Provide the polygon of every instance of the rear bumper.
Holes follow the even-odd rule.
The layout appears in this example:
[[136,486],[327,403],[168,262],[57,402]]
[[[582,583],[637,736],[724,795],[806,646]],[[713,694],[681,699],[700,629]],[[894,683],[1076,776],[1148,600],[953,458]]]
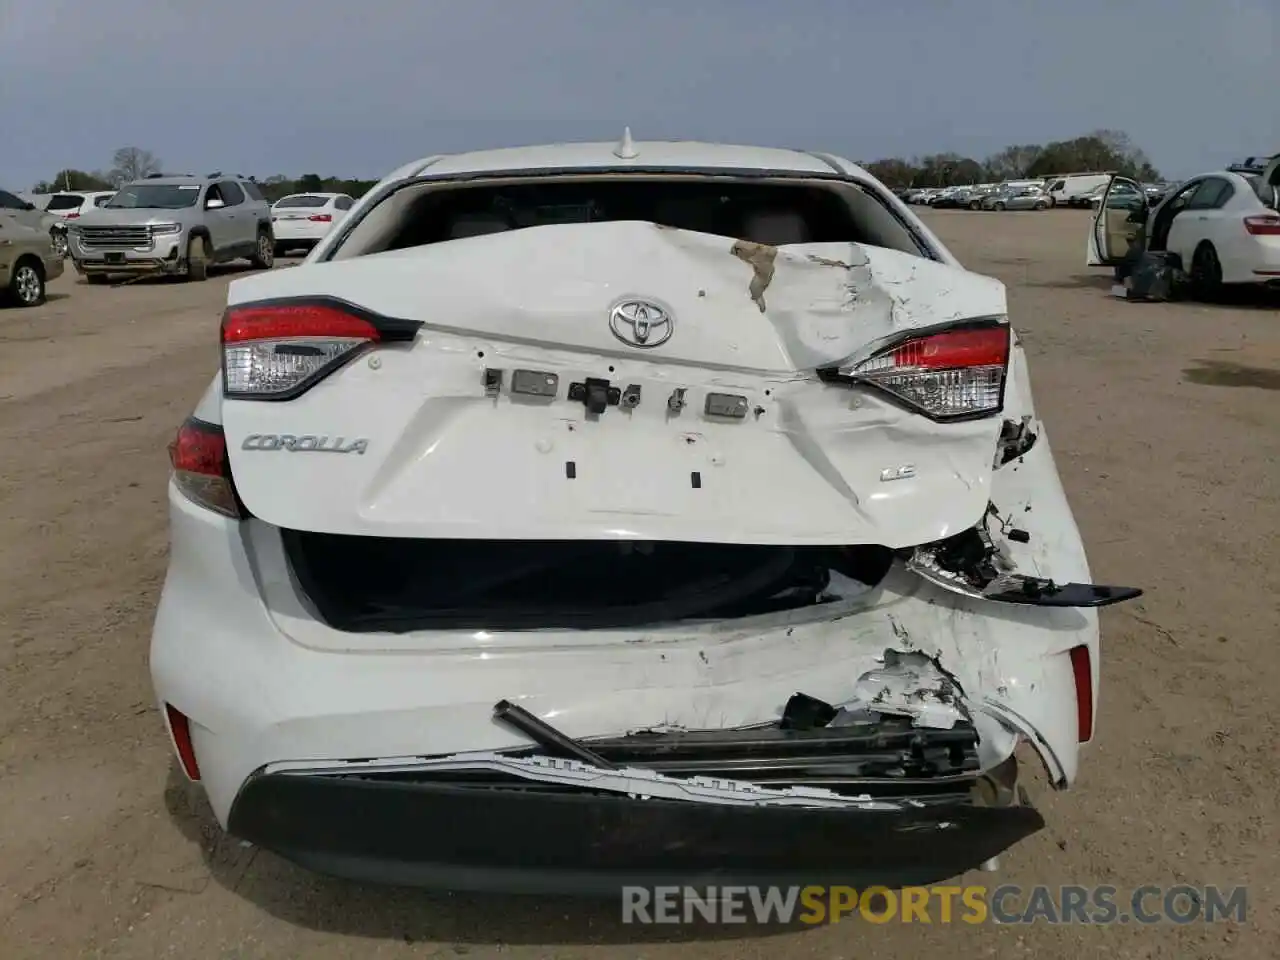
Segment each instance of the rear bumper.
[[98,274],[179,274],[185,269],[185,261],[177,258],[172,259],[148,258],[127,259],[116,262],[109,262],[104,259],[81,259],[77,258],[73,260],[77,273],[81,275]]
[[315,244],[327,234],[331,228],[331,224],[310,224],[305,220],[306,227],[294,222],[279,220],[272,224],[274,238],[277,243]]
[[1041,815],[1030,806],[991,808],[965,803],[930,805],[899,811],[768,808],[577,794],[556,794],[287,774],[256,774],[246,782],[230,813],[230,832],[315,871],[360,880],[464,890],[577,895],[616,895],[621,885],[774,884],[929,884],[967,871],[1041,829]]

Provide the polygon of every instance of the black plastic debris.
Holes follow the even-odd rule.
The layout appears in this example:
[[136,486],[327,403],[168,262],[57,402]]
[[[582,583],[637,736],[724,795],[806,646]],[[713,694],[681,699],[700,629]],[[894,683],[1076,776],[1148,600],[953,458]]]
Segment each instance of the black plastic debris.
[[1178,255],[1165,251],[1143,251],[1135,257],[1121,283],[1124,299],[1132,301],[1146,301],[1161,302],[1176,299],[1180,288],[1186,283],[1181,268],[1181,259]]
[[791,696],[785,706],[779,725],[781,729],[801,731],[824,727],[831,722],[838,712],[836,708],[826,702],[802,693],[797,692]]

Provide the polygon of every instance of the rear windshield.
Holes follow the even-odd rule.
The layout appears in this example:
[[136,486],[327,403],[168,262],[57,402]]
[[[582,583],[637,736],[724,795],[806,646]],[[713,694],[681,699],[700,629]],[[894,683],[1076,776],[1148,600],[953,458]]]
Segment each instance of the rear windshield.
[[282,198],[274,206],[278,208],[295,207],[322,207],[326,205],[329,199],[328,197],[312,195],[299,195]]
[[1259,174],[1244,177],[1263,204],[1280,212],[1280,189],[1267,183]]
[[169,184],[139,183],[124,187],[105,204],[105,208],[114,208],[177,209],[194,206],[199,198],[200,190],[199,184]]
[[622,221],[647,221],[670,227],[774,245],[843,242],[859,242],[922,255],[923,245],[887,204],[893,202],[852,184],[784,183],[690,177],[673,179],[638,174],[603,178],[576,176],[470,185],[415,185],[393,195],[366,213],[336,254],[340,258],[437,243],[484,234],[546,225]]
[[59,194],[52,197],[45,209],[51,211],[74,209],[79,208],[83,203],[84,199],[82,196],[69,194]]

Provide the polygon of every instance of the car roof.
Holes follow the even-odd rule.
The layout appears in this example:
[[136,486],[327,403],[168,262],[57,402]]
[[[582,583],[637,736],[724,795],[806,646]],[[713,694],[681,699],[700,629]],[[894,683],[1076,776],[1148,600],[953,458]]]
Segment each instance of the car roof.
[[565,143],[505,148],[423,158],[416,166],[416,174],[447,176],[453,174],[556,169],[588,170],[625,167],[691,169],[715,168],[821,174],[845,173],[866,174],[859,167],[838,157],[844,169],[839,169],[822,157],[799,150],[691,141],[632,141],[628,135],[620,141]]
[[346,196],[346,194],[336,192],[322,191],[300,191],[288,194],[279,198],[276,202],[294,197],[304,196],[327,197],[337,197]]
[[[210,182],[210,178],[184,175],[177,175],[173,176],[160,176],[143,178],[132,181],[126,185],[131,186],[140,184],[175,185],[202,184]],[[219,179],[236,179],[228,177]]]

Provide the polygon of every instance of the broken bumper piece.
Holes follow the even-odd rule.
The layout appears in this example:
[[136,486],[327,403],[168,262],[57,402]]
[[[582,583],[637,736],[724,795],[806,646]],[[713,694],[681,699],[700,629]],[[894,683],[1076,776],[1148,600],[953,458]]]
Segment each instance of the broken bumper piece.
[[[942,880],[978,866],[1043,827],[1043,819],[1031,806],[985,806],[965,794],[966,778],[941,778],[936,790],[922,783],[897,785],[895,797],[815,787],[765,784],[716,776],[674,776],[641,766],[599,767],[576,760],[485,753],[335,765],[274,764],[247,780],[231,808],[229,831],[310,869],[359,880],[467,890],[612,896],[627,884],[923,884]],[[668,767],[695,764],[707,745],[662,735],[591,743],[605,756],[665,756]],[[762,747],[756,734],[743,730],[739,753],[776,756],[777,743]],[[926,740],[951,733],[915,731]]]
[[993,506],[982,523],[947,539],[919,547],[909,553],[906,563],[907,568],[919,576],[947,590],[970,597],[1005,603],[1047,607],[1102,607],[1141,597],[1143,592],[1140,588],[1071,582],[1058,583],[1050,579],[1016,572],[1009,548],[1010,543],[1026,543],[1030,535],[1017,529],[1006,529],[994,534],[990,528],[990,518],[999,516]]

